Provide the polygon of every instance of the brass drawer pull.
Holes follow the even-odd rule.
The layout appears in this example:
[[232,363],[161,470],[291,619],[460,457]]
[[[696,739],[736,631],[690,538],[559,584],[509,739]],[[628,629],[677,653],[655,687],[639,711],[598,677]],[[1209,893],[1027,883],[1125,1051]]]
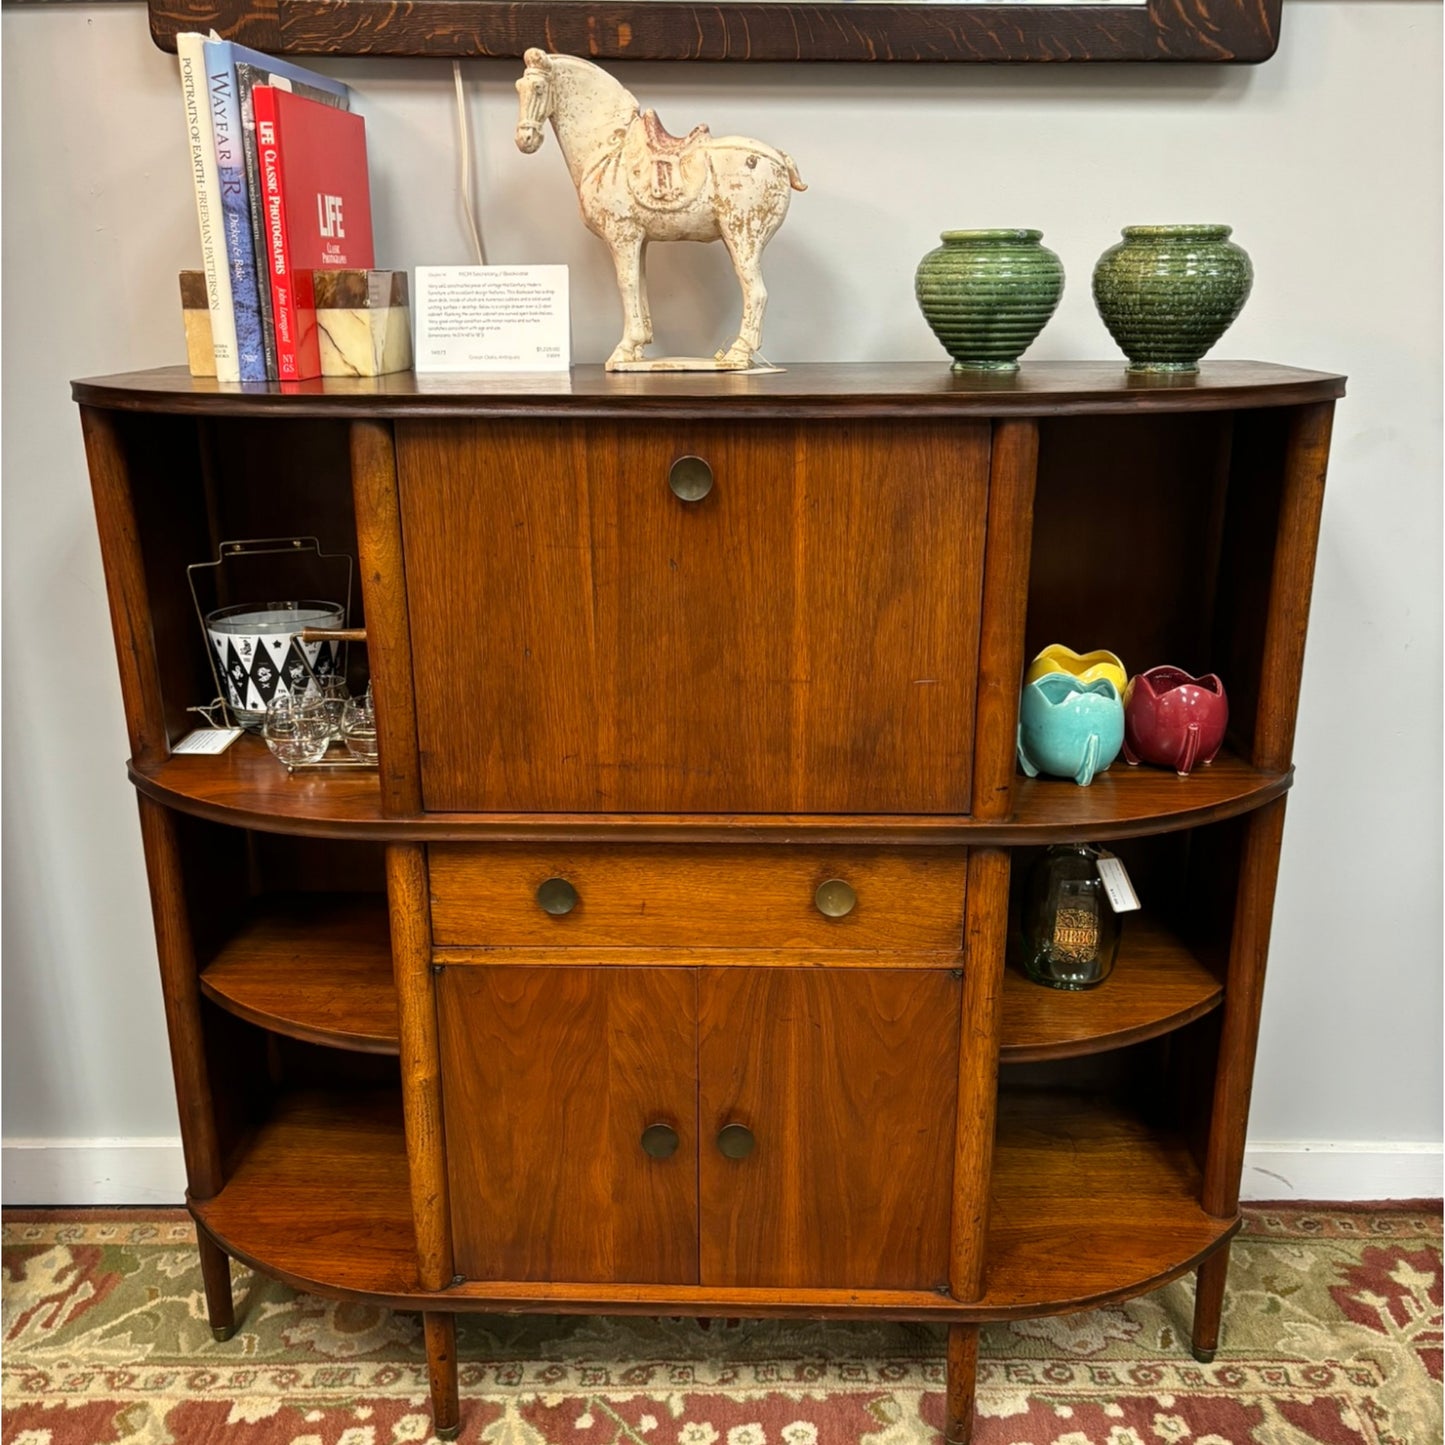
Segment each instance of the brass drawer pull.
[[657,1123],[646,1127],[641,1136],[641,1146],[644,1152],[651,1157],[659,1160],[670,1158],[679,1148],[679,1137],[675,1129],[666,1124]]
[[690,503],[700,501],[710,493],[715,482],[711,465],[701,457],[689,455],[677,459],[672,463],[669,473],[669,487],[680,500]]
[[815,905],[821,913],[830,918],[841,918],[849,914],[856,906],[857,898],[855,890],[844,880],[835,878],[826,881],[819,885],[814,896]]
[[574,886],[565,879],[558,877],[551,877],[538,886],[535,895],[536,901],[543,911],[554,916],[561,916],[573,911],[579,900],[579,896]]
[[717,1135],[716,1144],[720,1152],[729,1159],[740,1160],[749,1156],[754,1150],[756,1143],[754,1135],[746,1126],[734,1123],[726,1126]]

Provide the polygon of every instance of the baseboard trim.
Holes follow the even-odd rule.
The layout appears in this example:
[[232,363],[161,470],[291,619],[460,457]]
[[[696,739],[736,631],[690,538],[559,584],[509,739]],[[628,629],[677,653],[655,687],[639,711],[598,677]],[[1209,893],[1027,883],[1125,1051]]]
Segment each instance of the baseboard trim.
[[1247,1145],[1241,1184],[1241,1199],[1278,1201],[1297,1200],[1347,1202],[1377,1200],[1435,1199],[1442,1197],[1442,1170],[1445,1166],[1445,1152],[1440,1144],[1407,1142],[1260,1142]]
[[5,1204],[14,1206],[181,1205],[185,1194],[185,1164],[179,1138],[38,1139],[7,1139],[0,1154],[0,1190]]
[[[184,1200],[185,1164],[177,1138],[107,1138],[103,1139],[13,1139],[3,1144],[3,1201],[13,1206],[178,1205]],[[1445,1152],[1439,1144],[1400,1142],[1284,1142],[1252,1143],[1246,1150],[1241,1192],[1244,1200],[1303,1200],[1344,1201],[1441,1198]]]

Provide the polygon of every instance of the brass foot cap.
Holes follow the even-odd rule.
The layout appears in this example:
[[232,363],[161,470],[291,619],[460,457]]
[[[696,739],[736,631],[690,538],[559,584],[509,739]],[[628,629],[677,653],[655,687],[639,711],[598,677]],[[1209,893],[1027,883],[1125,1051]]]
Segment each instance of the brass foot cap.
[[212,1329],[213,1338],[218,1342],[225,1342],[230,1340],[233,1336],[235,1332],[235,1325],[221,1327],[213,1326]]
[[461,1429],[461,1423],[456,1424],[448,1427],[435,1427],[434,1432],[439,1439],[446,1441],[450,1441],[455,1440],[459,1437]]
[[1191,1346],[1191,1351],[1194,1357],[1198,1362],[1207,1364],[1214,1362],[1216,1355],[1216,1349],[1202,1349],[1195,1346]]

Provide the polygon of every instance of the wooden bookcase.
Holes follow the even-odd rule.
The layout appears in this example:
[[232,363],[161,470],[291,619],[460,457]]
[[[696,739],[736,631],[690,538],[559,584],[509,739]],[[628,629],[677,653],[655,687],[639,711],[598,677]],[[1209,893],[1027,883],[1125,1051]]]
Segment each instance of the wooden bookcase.
[[[1216,1348],[1240,1173],[1333,403],[1342,378],[1252,363],[1208,363],[1197,378],[1138,379],[1113,363],[1028,365],[1016,376],[966,383],[937,366],[796,366],[779,375],[612,377],[586,367],[555,379],[360,382],[227,390],[172,370],[77,382],[124,692],[189,1180],[214,1330],[232,1331],[229,1257],[309,1290],[423,1312],[439,1432],[459,1426],[453,1323],[457,1310],[878,1315],[949,1326],[948,1439],[969,1439],[978,1325],[1119,1301],[1197,1268],[1196,1354]],[[218,758],[171,753],[213,688],[184,570],[226,539],[295,535],[356,556],[383,755],[379,774],[286,774],[249,735]],[[1052,640],[1222,674],[1233,703],[1227,751],[1192,777],[1119,763],[1091,786],[1015,776],[1014,733],[1023,662]],[[1126,858],[1147,907],[1126,924],[1117,973],[1095,992],[1066,996],[1028,984],[1007,963],[1011,895],[1036,848],[1060,840],[1108,841]],[[695,501],[669,489],[674,462],[705,459],[715,485]],[[824,912],[817,889],[845,881],[855,905]],[[536,894],[551,879],[573,906],[546,912]]]

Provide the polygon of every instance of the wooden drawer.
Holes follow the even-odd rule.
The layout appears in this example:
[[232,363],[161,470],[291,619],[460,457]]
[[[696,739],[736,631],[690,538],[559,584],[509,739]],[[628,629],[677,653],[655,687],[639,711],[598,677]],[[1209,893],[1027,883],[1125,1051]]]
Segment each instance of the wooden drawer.
[[[960,949],[967,855],[960,849],[653,845],[596,847],[434,845],[429,849],[433,936],[436,945],[510,948],[641,947],[850,950],[956,953]],[[855,900],[845,913],[847,889],[818,890],[834,879],[848,886]]]

